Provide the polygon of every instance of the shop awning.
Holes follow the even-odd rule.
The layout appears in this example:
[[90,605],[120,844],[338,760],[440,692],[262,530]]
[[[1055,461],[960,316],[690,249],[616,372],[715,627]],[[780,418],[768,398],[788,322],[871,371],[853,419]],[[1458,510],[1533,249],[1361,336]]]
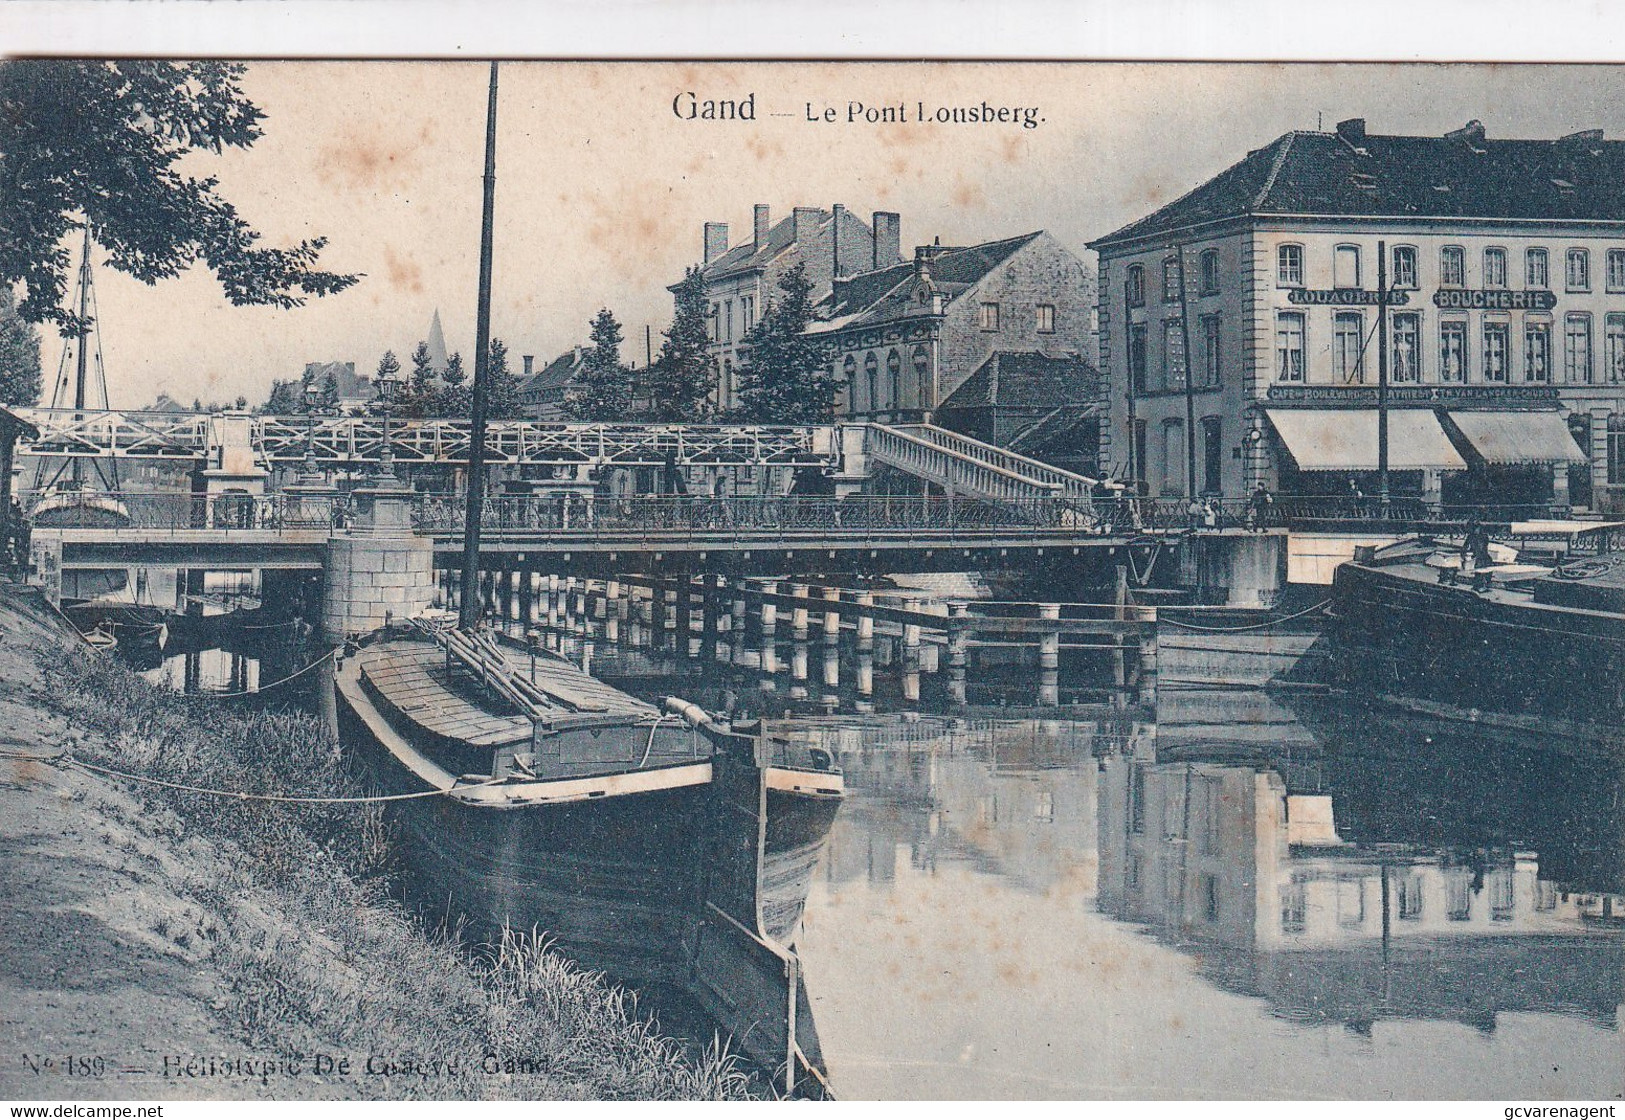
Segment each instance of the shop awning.
[[1542,464],[1587,463],[1589,458],[1575,443],[1562,416],[1552,411],[1450,411],[1449,417],[1478,454],[1491,464]]
[[[1375,410],[1268,409],[1269,420],[1302,471],[1366,471],[1378,469],[1378,417]],[[1388,412],[1389,470],[1465,470],[1467,464],[1451,443],[1432,409],[1395,409]]]

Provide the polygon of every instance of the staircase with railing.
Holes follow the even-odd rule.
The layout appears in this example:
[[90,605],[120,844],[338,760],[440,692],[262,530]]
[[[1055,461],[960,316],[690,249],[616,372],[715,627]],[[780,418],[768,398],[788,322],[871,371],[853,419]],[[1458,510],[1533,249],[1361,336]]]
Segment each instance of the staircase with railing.
[[1089,508],[1095,481],[1005,449],[929,424],[891,425],[869,424],[865,426],[864,451],[872,463],[896,469],[935,484],[952,493],[994,501],[1048,497],[1064,499]]

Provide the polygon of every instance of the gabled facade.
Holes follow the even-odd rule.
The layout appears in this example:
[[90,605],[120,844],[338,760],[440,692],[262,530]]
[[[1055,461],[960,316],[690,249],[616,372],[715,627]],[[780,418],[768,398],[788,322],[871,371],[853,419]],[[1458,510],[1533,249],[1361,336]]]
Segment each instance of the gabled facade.
[[[1092,277],[1081,261],[1045,231],[966,247],[918,246],[913,262],[837,280],[807,333],[820,341],[830,367],[844,386],[839,411],[848,418],[886,422],[927,420],[997,353],[1036,355],[1046,359],[1084,359],[1093,354],[1094,295]],[[1094,403],[1093,397],[1077,403],[1084,408]]]
[[525,376],[520,383],[518,393],[523,417],[544,422],[559,422],[568,419],[565,408],[569,390],[583,369],[587,348],[576,346],[558,357],[540,370]]
[[1625,498],[1625,146],[1589,131],[1555,140],[1490,140],[1477,122],[1442,137],[1368,135],[1363,120],[1349,120],[1332,132],[1289,132],[1155,213],[1090,244],[1100,255],[1101,361],[1111,419],[1104,452],[1116,475],[1137,477],[1152,496],[1186,496],[1193,473],[1198,493],[1240,498],[1259,485],[1300,494],[1373,493],[1375,482],[1379,275],[1394,293],[1387,314],[1391,487],[1440,505],[1562,503],[1618,510]]
[[765,312],[768,303],[779,298],[779,280],[798,264],[805,264],[814,302],[828,294],[833,278],[890,266],[900,261],[900,217],[894,212],[876,212],[868,225],[837,203],[829,210],[800,207],[774,225],[768,205],[754,206],[752,240],[730,247],[728,223],[709,222],[704,225],[702,274],[705,284],[712,354],[717,363],[718,384],[714,400],[719,409],[729,410],[738,404],[738,375],[744,339]]

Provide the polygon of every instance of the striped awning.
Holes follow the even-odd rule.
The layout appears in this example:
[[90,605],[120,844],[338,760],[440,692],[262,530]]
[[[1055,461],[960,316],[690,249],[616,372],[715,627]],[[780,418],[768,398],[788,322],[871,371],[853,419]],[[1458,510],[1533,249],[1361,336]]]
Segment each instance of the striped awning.
[[1450,411],[1449,417],[1479,456],[1491,464],[1550,464],[1587,463],[1589,458],[1573,439],[1564,417],[1553,411]]
[[[1275,409],[1266,410],[1267,416],[1301,471],[1365,471],[1378,469],[1378,415],[1374,409]],[[1445,433],[1433,409],[1395,409],[1388,412],[1389,470],[1465,470],[1467,464]]]

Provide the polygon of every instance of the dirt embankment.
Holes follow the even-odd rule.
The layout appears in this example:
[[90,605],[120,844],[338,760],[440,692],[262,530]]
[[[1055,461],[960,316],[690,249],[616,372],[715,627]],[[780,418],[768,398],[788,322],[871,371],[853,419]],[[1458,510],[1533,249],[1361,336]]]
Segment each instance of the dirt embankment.
[[695,1058],[658,1034],[625,996],[523,938],[480,958],[427,935],[386,898],[387,825],[375,806],[307,807],[182,793],[113,779],[77,767],[71,760],[206,788],[281,794],[361,789],[309,715],[240,712],[220,703],[163,693],[81,644],[36,597],[0,581],[0,1098],[21,1100],[135,1098],[717,1098],[750,1094],[754,1084],[727,1059]]

